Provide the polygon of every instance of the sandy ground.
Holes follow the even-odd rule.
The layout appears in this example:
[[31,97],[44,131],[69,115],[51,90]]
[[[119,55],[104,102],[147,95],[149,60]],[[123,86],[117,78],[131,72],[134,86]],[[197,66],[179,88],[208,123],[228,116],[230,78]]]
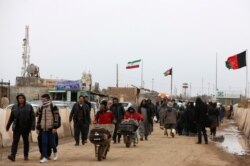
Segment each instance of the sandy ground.
[[[43,165],[58,166],[99,166],[97,165],[108,166],[131,166],[133,165],[140,166],[164,165],[179,166],[249,166],[250,160],[250,156],[238,156],[227,153],[215,146],[213,142],[209,142],[209,144],[195,145],[197,138],[195,137],[176,136],[175,138],[168,138],[163,135],[163,130],[159,130],[158,124],[156,124],[154,128],[154,133],[150,136],[148,141],[143,141],[138,143],[137,147],[125,148],[125,144],[112,144],[111,149],[107,156],[107,159],[100,162],[95,158],[94,151],[94,146],[90,143],[77,147],[73,146],[74,142],[73,138],[63,139],[58,147],[59,153],[59,161],[50,161]],[[22,150],[19,150],[19,154],[16,159],[16,162],[7,161],[7,152],[2,153],[2,159],[0,159],[0,166],[25,166],[29,165],[32,166],[40,165],[39,160],[40,155],[36,147],[33,146],[30,155],[30,160],[27,162],[23,161]]]

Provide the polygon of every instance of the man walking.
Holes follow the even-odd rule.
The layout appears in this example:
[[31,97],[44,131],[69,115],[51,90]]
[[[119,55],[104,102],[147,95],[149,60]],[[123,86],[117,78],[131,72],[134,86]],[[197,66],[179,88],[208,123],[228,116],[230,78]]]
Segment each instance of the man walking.
[[205,104],[205,102],[204,104],[200,97],[199,96],[196,100],[195,110],[195,114],[197,126],[198,138],[198,142],[195,144],[201,144],[202,142],[202,132],[204,137],[205,143],[206,144],[208,144],[208,139],[205,127],[206,116],[207,112],[207,108]]
[[13,140],[11,150],[11,155],[8,156],[8,160],[15,161],[18,145],[20,138],[22,135],[24,146],[24,160],[28,161],[29,145],[29,134],[31,130],[35,130],[35,116],[32,105],[26,103],[26,99],[23,93],[16,96],[17,101],[17,105],[16,103],[12,108],[9,120],[6,127],[6,131],[10,131],[8,130],[13,122],[12,128],[13,132]]
[[42,137],[42,158],[39,163],[43,163],[48,162],[48,146],[50,143],[50,146],[53,150],[54,156],[54,160],[57,160],[58,158],[58,154],[55,139],[55,135],[57,131],[61,124],[60,123],[60,117],[58,108],[55,105],[54,107],[51,101],[50,102],[50,97],[48,94],[44,94],[43,96],[42,94],[42,100],[43,104],[41,108],[38,110],[38,114],[37,131],[38,129],[41,133]]
[[74,126],[74,130],[75,146],[79,146],[80,136],[81,133],[82,141],[83,146],[86,142],[87,144],[87,140],[89,129],[89,125],[91,121],[90,118],[90,109],[88,105],[85,101],[84,96],[81,95],[79,98],[79,101],[76,103],[74,105],[72,109],[70,114],[69,121],[71,122],[73,118]]
[[118,141],[119,144],[120,142],[121,134],[117,132],[120,124],[121,124],[122,121],[124,116],[125,112],[124,108],[120,102],[119,104],[118,98],[113,98],[113,104],[112,104],[110,109],[114,116],[116,120],[115,128],[113,138],[114,144]]

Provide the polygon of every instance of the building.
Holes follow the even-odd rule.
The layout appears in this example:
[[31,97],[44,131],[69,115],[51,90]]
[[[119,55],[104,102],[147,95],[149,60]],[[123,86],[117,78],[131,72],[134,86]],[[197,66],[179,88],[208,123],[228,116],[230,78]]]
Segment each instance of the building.
[[117,97],[121,102],[125,101],[126,102],[139,103],[139,99],[140,89],[133,87],[108,87],[106,94],[109,96]]

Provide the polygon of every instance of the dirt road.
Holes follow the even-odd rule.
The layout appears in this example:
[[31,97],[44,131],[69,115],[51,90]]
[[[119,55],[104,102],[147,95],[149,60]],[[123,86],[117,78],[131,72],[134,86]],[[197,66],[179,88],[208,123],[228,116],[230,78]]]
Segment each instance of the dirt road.
[[[225,152],[215,146],[213,142],[209,142],[209,144],[196,145],[196,137],[177,136],[174,138],[168,138],[163,135],[163,130],[160,130],[157,123],[154,128],[154,133],[150,136],[148,141],[143,141],[138,143],[137,147],[125,148],[125,144],[112,144],[110,152],[109,152],[106,160],[99,162],[94,156],[94,146],[90,143],[83,146],[75,147],[74,144],[73,138],[66,141],[61,141],[62,144],[59,145],[59,161],[50,161],[43,165],[58,166],[99,166],[97,165],[106,166],[134,166],[132,165],[141,166],[163,165],[180,166],[242,166],[249,165],[250,161],[250,156],[236,156]],[[23,161],[22,151],[20,150],[15,163],[7,160],[7,156],[3,156],[0,162],[0,166],[26,166],[28,165],[33,166],[40,165],[39,160],[40,155],[36,148],[33,147],[30,156],[30,160],[27,162]]]

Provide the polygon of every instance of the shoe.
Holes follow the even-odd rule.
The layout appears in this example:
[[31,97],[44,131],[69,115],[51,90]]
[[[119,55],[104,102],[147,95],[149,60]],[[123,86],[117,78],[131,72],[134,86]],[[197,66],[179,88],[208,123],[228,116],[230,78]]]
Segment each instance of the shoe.
[[165,128],[164,132],[165,133],[163,134],[168,136],[167,130]]
[[42,158],[44,159],[40,160],[40,163],[45,163],[49,161],[44,157]]
[[74,146],[79,146],[79,142],[78,142],[74,144],[76,145]]
[[27,161],[29,160],[28,156],[24,156],[24,160]]
[[9,154],[8,159],[14,162],[15,160],[15,156],[11,155],[10,156]]
[[208,142],[205,142],[205,144],[208,144]]
[[143,141],[143,138],[140,138],[140,141]]
[[146,135],[145,138],[146,142],[148,140]]
[[172,138],[176,137],[175,136],[176,130],[174,129],[172,129],[171,134]]
[[82,141],[82,145],[85,145],[85,143],[86,142]]
[[172,133],[171,130],[172,129],[167,129],[167,136],[170,137],[171,137],[172,134],[170,133]]
[[58,158],[58,153],[56,153],[58,152],[54,153],[54,158],[53,158],[55,162]]
[[201,144],[201,142],[196,142],[196,144]]

